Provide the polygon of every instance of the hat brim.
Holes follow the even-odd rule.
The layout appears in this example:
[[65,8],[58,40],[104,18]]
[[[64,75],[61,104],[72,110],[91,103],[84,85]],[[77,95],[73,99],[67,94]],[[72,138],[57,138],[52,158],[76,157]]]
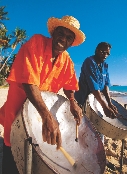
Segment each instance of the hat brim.
[[56,27],[61,26],[65,27],[69,29],[73,32],[75,33],[75,39],[72,45],[72,46],[76,46],[79,45],[84,42],[86,37],[84,33],[80,30],[71,25],[70,25],[66,22],[62,21],[61,19],[55,18],[49,18],[48,23],[47,21],[48,31],[50,34],[51,36],[53,32]]

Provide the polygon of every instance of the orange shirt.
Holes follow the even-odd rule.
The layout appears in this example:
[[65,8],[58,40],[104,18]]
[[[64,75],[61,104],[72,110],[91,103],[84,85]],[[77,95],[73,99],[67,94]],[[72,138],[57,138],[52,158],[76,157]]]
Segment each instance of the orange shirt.
[[52,66],[51,58],[52,56],[52,39],[39,34],[36,34],[28,41],[21,47],[12,66],[11,71],[7,80],[10,84],[11,81],[19,83],[24,83],[33,84],[38,86],[40,90],[45,91],[49,91],[57,93],[61,88],[63,88],[67,90],[78,90],[78,83],[74,69],[74,65],[67,51],[65,51],[59,55],[54,65]]

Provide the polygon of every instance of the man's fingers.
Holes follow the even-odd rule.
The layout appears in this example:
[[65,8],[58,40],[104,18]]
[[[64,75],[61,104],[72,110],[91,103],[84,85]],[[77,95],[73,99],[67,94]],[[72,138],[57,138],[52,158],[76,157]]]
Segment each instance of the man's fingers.
[[55,130],[53,134],[52,132],[51,140],[51,144],[54,145],[55,145],[57,141],[56,138],[57,134],[57,130]]
[[110,116],[110,118],[115,119],[113,118],[117,118],[116,117],[115,113],[111,113]]
[[47,140],[47,131],[46,127],[42,127],[42,133],[43,141],[46,142]]
[[75,122],[76,120],[78,127],[80,124],[80,119],[75,119]]
[[77,120],[77,124],[80,125],[81,124],[81,120],[83,115],[84,114],[75,112],[74,114],[74,118],[76,122]]
[[119,114],[118,110],[113,111],[116,113],[114,114]]
[[116,113],[114,114],[118,114],[118,110],[116,106],[112,105],[111,109],[112,107],[112,110]]
[[58,123],[57,123],[54,119],[52,123],[51,121],[51,124],[49,119],[49,123],[45,123],[45,124],[43,123],[42,129],[42,133],[43,141],[49,143],[47,144],[55,145],[55,144],[57,145],[57,149],[59,149],[61,146],[61,133],[59,129]]
[[50,130],[45,127],[47,126],[43,126],[42,129],[42,131],[43,141],[49,143],[47,144],[55,145],[56,144],[57,145],[57,149],[59,149],[61,146],[61,134],[59,130],[60,129],[55,129],[55,131],[54,132],[50,132]]
[[47,132],[47,143],[50,144],[51,144],[51,134],[49,130]]

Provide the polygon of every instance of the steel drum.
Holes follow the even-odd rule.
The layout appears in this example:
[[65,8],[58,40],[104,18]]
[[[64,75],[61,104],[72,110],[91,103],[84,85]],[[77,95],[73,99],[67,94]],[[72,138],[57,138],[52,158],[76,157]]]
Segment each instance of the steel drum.
[[104,113],[102,106],[100,104],[96,99],[93,94],[90,94],[88,97],[85,108],[87,117],[89,118],[99,132],[105,135],[110,138],[115,139],[123,139],[127,138],[127,110],[119,103],[113,99],[111,99],[111,102],[117,107],[118,111],[123,118],[122,117],[121,119],[119,115],[116,115],[120,118],[110,119],[112,118],[107,117]]
[[[15,120],[12,125],[11,132],[11,143],[13,156],[20,174],[25,174],[29,173],[36,174],[85,174],[103,174],[105,168],[106,162],[106,158],[104,148],[99,135],[96,129],[87,117],[83,116],[82,123],[79,127],[79,133],[78,142],[75,141],[76,131],[76,124],[73,116],[70,111],[70,102],[64,97],[60,95],[49,92],[42,92],[41,94],[44,101],[50,111],[57,120],[58,120],[62,138],[62,146],[70,156],[76,161],[76,165],[72,166],[70,163],[60,150],[56,150],[56,145],[50,145],[45,142],[43,142],[42,137],[42,123],[41,118],[34,106],[33,106],[29,100],[26,100],[21,110],[18,114]],[[24,165],[28,165],[27,169],[31,172],[25,172],[26,166]],[[24,143],[27,141],[29,143]]]

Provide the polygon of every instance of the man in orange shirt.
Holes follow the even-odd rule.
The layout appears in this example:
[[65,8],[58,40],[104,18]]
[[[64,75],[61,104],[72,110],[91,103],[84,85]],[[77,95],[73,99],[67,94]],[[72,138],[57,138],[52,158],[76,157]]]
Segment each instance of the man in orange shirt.
[[[12,165],[10,161],[13,161],[13,157],[11,153],[10,135],[11,125],[24,102],[28,98],[35,107],[39,113],[42,119],[43,128],[42,133],[43,141],[47,142],[48,144],[57,145],[57,149],[59,149],[61,145],[61,135],[58,124],[50,112],[47,108],[41,96],[41,91],[49,91],[57,93],[62,87],[65,94],[70,101],[70,109],[76,121],[80,124],[82,115],[82,111],[75,101],[74,96],[74,91],[78,90],[78,84],[75,72],[73,63],[67,51],[66,50],[71,46],[76,46],[80,44],[85,41],[85,36],[83,32],[79,30],[80,26],[79,21],[75,18],[71,16],[64,16],[62,19],[54,18],[55,17],[49,18],[47,25],[48,25],[48,30],[51,35],[51,38],[48,38],[42,35],[38,34],[35,35],[21,47],[12,66],[10,74],[7,80],[9,84],[9,87],[7,100],[0,110],[0,122],[4,127],[4,137],[3,160],[3,173],[15,173],[19,173],[14,165],[14,161]],[[8,168],[8,163],[11,168]],[[9,159],[9,153],[11,157]]]

